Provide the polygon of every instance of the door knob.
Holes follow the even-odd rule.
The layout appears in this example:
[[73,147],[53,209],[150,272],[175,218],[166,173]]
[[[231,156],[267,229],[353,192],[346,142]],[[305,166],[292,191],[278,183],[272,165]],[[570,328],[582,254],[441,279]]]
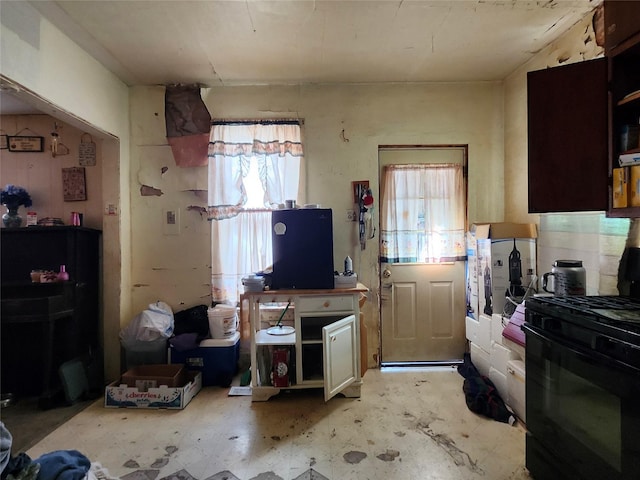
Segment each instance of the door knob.
[[391,271],[389,269],[385,268],[383,272],[383,277],[385,278],[389,278],[391,275]]

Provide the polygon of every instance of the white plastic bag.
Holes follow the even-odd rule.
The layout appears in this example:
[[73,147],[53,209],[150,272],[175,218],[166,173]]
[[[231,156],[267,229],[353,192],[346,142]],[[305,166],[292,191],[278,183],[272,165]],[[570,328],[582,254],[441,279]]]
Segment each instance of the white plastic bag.
[[121,330],[120,335],[121,342],[126,346],[135,344],[137,342],[150,342],[164,338],[168,338],[172,335],[174,327],[174,318],[172,309],[168,304],[159,301],[148,305],[148,308],[134,317],[127,327]]

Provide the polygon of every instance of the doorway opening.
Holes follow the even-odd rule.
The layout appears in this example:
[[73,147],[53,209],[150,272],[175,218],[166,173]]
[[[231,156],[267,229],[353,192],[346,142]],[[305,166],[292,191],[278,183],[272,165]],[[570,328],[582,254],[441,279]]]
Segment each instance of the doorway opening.
[[426,145],[422,146],[380,146],[378,150],[380,195],[380,255],[379,260],[380,282],[380,347],[381,367],[400,366],[439,366],[459,364],[462,360],[466,346],[465,328],[466,216],[467,179],[466,170],[468,149],[466,145]]

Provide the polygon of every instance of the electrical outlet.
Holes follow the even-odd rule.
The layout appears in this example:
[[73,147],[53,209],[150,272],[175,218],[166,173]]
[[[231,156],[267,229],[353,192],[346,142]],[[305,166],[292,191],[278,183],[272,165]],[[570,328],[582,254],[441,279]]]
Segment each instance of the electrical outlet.
[[347,210],[346,213],[346,221],[355,222],[356,220],[356,214],[354,210]]

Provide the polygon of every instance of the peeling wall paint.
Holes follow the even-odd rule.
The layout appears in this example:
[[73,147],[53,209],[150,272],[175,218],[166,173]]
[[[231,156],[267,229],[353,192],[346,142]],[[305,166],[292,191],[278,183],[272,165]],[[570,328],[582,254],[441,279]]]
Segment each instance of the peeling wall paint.
[[146,185],[142,185],[140,188],[140,192],[141,196],[159,196],[163,195],[163,192],[159,189]]

